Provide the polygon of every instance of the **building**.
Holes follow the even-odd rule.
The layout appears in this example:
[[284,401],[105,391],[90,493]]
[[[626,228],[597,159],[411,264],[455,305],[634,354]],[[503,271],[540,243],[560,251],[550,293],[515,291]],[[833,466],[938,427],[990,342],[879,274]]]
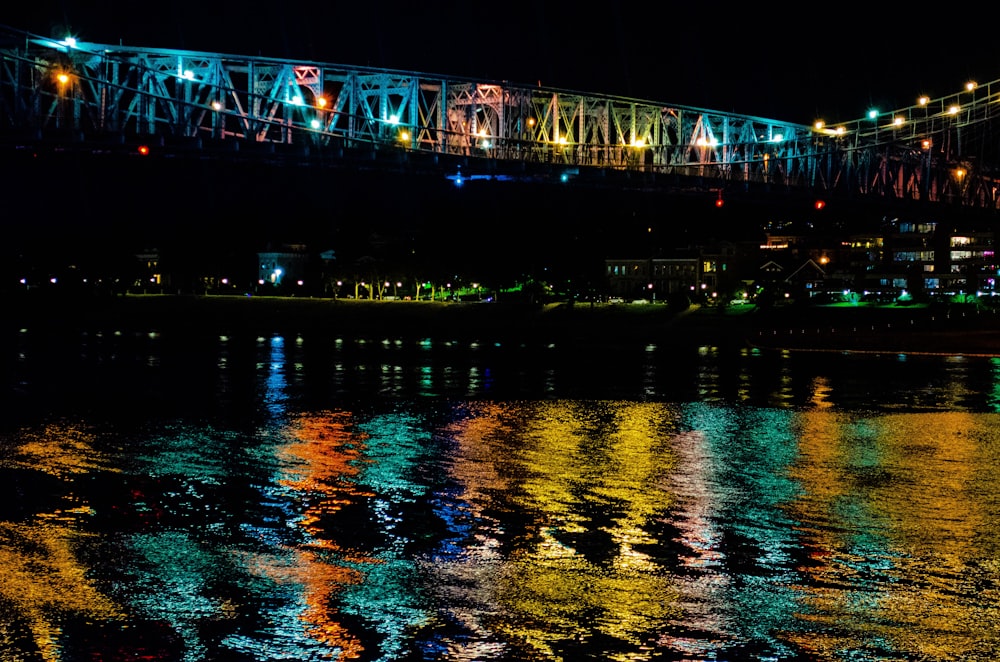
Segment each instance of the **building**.
[[302,287],[306,285],[305,281],[309,266],[309,256],[305,246],[300,244],[283,245],[279,250],[268,250],[257,253],[258,272],[257,277],[257,286],[264,288],[287,289],[291,286]]

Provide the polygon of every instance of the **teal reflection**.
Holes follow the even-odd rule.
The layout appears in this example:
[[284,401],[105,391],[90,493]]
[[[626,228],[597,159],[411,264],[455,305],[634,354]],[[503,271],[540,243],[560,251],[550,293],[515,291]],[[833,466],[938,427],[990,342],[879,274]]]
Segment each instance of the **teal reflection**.
[[223,601],[208,595],[208,588],[214,583],[227,576],[228,558],[201,545],[184,532],[174,530],[133,536],[132,544],[147,571],[138,574],[131,599],[132,605],[152,620],[161,620],[169,624],[184,642],[184,660],[205,660],[207,649],[200,632],[206,622],[216,620],[227,611],[223,606]]
[[1000,412],[1000,358],[995,357],[990,359],[990,363],[992,380],[992,388],[988,396],[988,405],[992,412]]
[[365,438],[363,457],[358,460],[358,484],[371,490],[370,510],[384,543],[370,555],[377,563],[345,563],[348,567],[363,575],[363,581],[345,587],[340,599],[342,612],[366,619],[381,635],[382,660],[394,660],[404,650],[413,632],[429,620],[421,570],[407,549],[416,541],[404,531],[408,509],[419,500],[425,499],[432,486],[425,471],[434,454],[433,439],[425,421],[408,413],[400,411],[376,416],[356,427]]
[[793,622],[804,609],[795,586],[799,579],[793,559],[794,552],[802,546],[796,532],[796,522],[786,515],[784,508],[799,496],[802,487],[787,474],[798,456],[796,414],[789,410],[721,407],[698,403],[685,407],[685,426],[702,433],[706,439],[703,469],[716,510],[712,517],[728,524],[720,546],[722,571],[729,577],[718,608],[724,610],[725,618],[737,639],[764,642],[783,654],[791,654],[792,650],[776,638],[776,634]]

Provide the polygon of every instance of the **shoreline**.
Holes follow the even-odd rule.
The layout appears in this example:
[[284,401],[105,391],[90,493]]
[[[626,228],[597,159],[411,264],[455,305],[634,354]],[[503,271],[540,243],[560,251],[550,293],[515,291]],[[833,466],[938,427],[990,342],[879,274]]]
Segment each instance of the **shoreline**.
[[297,332],[319,332],[353,336],[433,337],[437,338],[506,342],[554,341],[612,347],[643,342],[731,346],[766,351],[805,351],[1000,356],[1000,315],[969,306],[846,308],[823,306],[758,310],[751,306],[724,310],[694,307],[679,313],[664,305],[603,304],[365,301],[308,298],[254,297],[217,295],[128,295],[98,298],[85,297],[56,299],[25,297],[8,301],[7,327],[36,329],[52,332],[95,331],[165,332],[186,335]]

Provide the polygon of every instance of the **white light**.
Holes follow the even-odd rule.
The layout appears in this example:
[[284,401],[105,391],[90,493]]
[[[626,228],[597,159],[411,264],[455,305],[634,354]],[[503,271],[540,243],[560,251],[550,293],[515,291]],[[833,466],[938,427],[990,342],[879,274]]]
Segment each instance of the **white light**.
[[194,75],[193,71],[189,70],[185,70],[182,75],[183,78],[193,81],[194,79]]
[[311,122],[311,127],[314,129],[319,129],[321,125],[319,121],[315,119],[314,118]]
[[77,40],[73,37],[68,37],[62,41],[58,42],[60,45],[65,46],[69,48],[77,48]]
[[395,125],[399,123],[399,118],[397,115],[393,114],[388,118],[388,122],[391,124]]
[[291,99],[291,103],[294,105],[302,105],[303,103],[303,99],[301,95],[297,95]]

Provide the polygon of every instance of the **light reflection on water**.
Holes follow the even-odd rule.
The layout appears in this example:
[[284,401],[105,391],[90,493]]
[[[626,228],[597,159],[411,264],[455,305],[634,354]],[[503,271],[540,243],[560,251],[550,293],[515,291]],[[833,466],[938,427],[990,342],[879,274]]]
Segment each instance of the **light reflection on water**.
[[431,341],[313,341],[300,335],[220,338],[194,351],[157,335],[85,337],[78,347],[54,347],[26,333],[12,341],[8,375],[18,407],[0,432],[0,659],[327,660],[815,659],[820,660],[988,659],[999,647],[1000,535],[994,531],[1000,505],[996,360],[971,358],[803,356],[706,347],[687,354],[649,345],[613,356],[598,352],[560,355],[558,347],[470,347]]

